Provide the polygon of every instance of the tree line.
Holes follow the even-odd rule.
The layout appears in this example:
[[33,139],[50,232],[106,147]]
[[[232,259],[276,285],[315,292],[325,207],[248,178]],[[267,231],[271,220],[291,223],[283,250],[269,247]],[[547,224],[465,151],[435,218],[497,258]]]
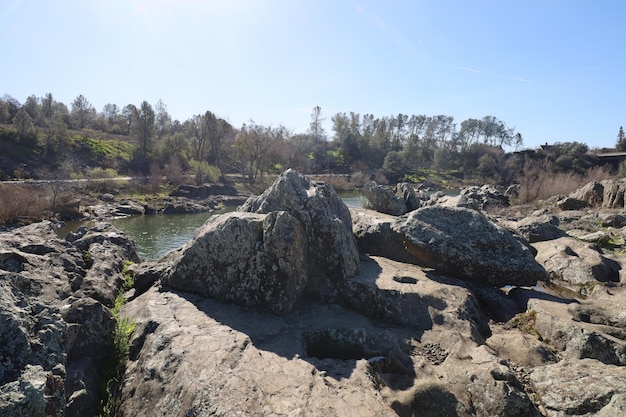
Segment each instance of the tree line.
[[74,136],[99,137],[133,144],[133,150],[126,164],[118,165],[121,173],[135,172],[147,174],[168,173],[173,177],[188,173],[196,174],[200,181],[213,174],[239,173],[251,184],[255,184],[268,172],[279,172],[290,167],[310,174],[364,172],[380,170],[392,181],[398,181],[419,169],[457,170],[465,175],[476,175],[497,180],[505,177],[505,150],[517,150],[523,146],[522,135],[504,122],[491,115],[456,123],[453,117],[444,115],[411,115],[401,114],[389,116],[340,112],[330,117],[331,134],[324,130],[325,118],[319,105],[312,109],[309,127],[305,132],[293,132],[282,126],[263,125],[251,121],[237,128],[210,111],[195,115],[184,121],[173,120],[161,99],[153,105],[145,101],[137,105],[129,104],[122,107],[109,102],[98,112],[85,96],[79,95],[67,106],[48,93],[42,97],[29,96],[23,104],[7,94],[0,101],[0,124],[7,126],[0,140],[7,142],[10,138],[39,150],[40,160],[45,161],[47,155],[59,158],[71,146]]

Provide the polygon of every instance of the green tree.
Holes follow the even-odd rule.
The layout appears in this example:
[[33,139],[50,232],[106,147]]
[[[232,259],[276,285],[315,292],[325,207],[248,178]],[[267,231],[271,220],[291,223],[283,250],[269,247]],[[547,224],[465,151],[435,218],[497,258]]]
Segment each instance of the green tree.
[[617,137],[616,150],[622,152],[626,151],[626,136],[625,134],[622,126],[620,126],[619,131]]
[[152,107],[145,99],[141,104],[139,109],[135,108],[133,117],[132,130],[140,148],[143,157],[148,157],[148,156],[152,150],[152,140],[154,135],[155,123],[155,113]]
[[29,135],[33,134],[35,130],[33,120],[26,110],[22,106],[17,112],[13,120],[13,124],[19,136]]
[[8,107],[8,105],[4,100],[0,100],[0,123],[9,123],[10,121],[10,115]]
[[322,124],[325,119],[321,116],[322,112],[321,107],[315,106],[312,111],[311,116],[311,120],[310,124],[309,131],[313,136],[316,142],[323,140],[326,140],[326,134]]
[[71,108],[72,106],[71,114],[74,128],[83,129],[88,126],[91,121],[95,115],[96,111],[91,104],[83,95],[79,95],[72,103]]

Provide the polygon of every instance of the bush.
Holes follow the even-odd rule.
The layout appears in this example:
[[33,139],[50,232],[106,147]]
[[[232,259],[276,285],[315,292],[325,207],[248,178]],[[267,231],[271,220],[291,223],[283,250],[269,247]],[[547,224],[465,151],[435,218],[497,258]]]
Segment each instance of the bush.
[[191,161],[190,165],[192,174],[195,176],[197,186],[206,183],[218,183],[221,176],[221,172],[219,168],[213,165],[209,165],[207,161]]

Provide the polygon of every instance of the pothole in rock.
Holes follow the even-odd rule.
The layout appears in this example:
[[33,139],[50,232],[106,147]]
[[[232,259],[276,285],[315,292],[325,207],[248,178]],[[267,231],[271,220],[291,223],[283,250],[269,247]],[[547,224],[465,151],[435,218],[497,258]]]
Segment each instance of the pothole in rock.
[[305,348],[307,356],[319,359],[333,359],[350,360],[367,359],[380,355],[376,352],[371,352],[366,349],[366,335],[364,330],[360,329],[342,329],[330,328],[317,330],[307,334],[304,337]]
[[399,283],[410,284],[415,284],[419,281],[416,278],[408,276],[399,276],[395,275],[392,279],[397,282]]

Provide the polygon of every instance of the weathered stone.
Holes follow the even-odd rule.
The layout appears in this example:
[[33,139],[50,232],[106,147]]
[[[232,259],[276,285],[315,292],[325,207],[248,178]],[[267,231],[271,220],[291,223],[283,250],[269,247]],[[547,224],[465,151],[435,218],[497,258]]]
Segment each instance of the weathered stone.
[[530,250],[506,230],[490,222],[480,213],[471,209],[433,206],[422,208],[398,218],[392,229],[406,236],[405,242],[408,250],[418,261],[421,265],[434,268],[442,273],[477,282],[500,286],[509,285],[535,285],[537,281],[547,279],[546,271],[535,261]]
[[[610,404],[615,396],[623,396],[626,392],[626,367],[620,367],[612,365],[605,365],[589,358],[577,361],[565,360],[558,363],[535,368],[530,373],[530,378],[536,391],[538,398],[544,406],[547,417],[556,417],[590,415],[594,415]],[[614,402],[610,407],[618,407]],[[615,400],[620,402],[620,397]]]
[[260,196],[249,199],[237,210],[265,214],[275,211],[285,211],[301,224],[306,244],[300,249],[307,264],[307,292],[323,296],[327,294],[332,296],[335,291],[336,283],[354,275],[359,267],[359,253],[352,230],[352,222],[349,209],[329,185],[322,183],[313,183],[302,175],[290,169],[285,172],[267,189]]
[[145,208],[140,204],[134,201],[130,200],[124,200],[116,207],[116,211],[121,215],[141,215],[145,214]]
[[168,287],[183,290],[246,306],[259,307],[275,313],[283,313],[290,310],[304,290],[309,278],[303,249],[305,245],[304,229],[298,220],[285,211],[275,211],[268,215],[251,213],[235,212],[213,217],[198,231],[195,238],[184,247],[170,257],[171,267],[161,283]]
[[478,186],[468,187],[461,190],[459,196],[458,202],[456,204],[457,207],[461,207],[470,208],[476,210],[485,210],[491,207],[509,207],[509,198],[496,187],[488,184],[484,185],[479,187]]
[[521,220],[514,226],[516,231],[531,243],[556,239],[562,237],[567,236],[565,232],[559,228],[559,218],[553,215],[544,215],[536,217],[534,216],[527,217]]
[[626,217],[622,214],[608,214],[601,217],[602,226],[604,227],[623,228],[626,224]]
[[[137,259],[132,242],[109,225],[99,225],[92,229],[85,228],[71,236],[70,241],[58,238],[51,222],[41,222],[0,234],[0,416],[73,416],[94,415],[99,399],[100,376],[108,354],[113,322],[107,305],[111,305],[122,281],[121,270],[129,259]],[[84,390],[89,395],[81,407],[76,407],[77,390]]]
[[[394,362],[396,357],[408,361],[408,353],[391,332],[379,329],[354,313],[333,305],[315,307],[293,313],[285,318],[276,317],[184,293],[160,293],[152,289],[126,305],[125,314],[136,323],[127,374],[122,387],[121,416],[193,415],[199,417],[214,415],[296,415],[319,416],[337,415],[354,416],[392,416],[396,414],[386,405],[371,375],[370,358],[385,356]],[[317,343],[316,334],[324,338],[325,344]],[[394,372],[412,372],[400,367]]]
[[558,239],[542,242],[537,242],[533,244],[538,253],[536,259],[548,272],[553,280],[560,285],[572,285],[581,290],[585,287],[600,282],[619,282],[620,264],[603,256],[594,245],[569,237],[563,237]]
[[392,226],[395,221],[395,216],[393,216],[367,209],[354,207],[350,208],[353,225],[353,230],[359,250],[363,253],[376,256],[382,256],[397,261],[409,263],[414,263],[415,259],[406,251],[404,240],[404,235],[393,230]]
[[364,185],[362,192],[368,201],[368,208],[387,214],[394,215],[401,215],[407,213],[408,209],[404,196],[399,196],[390,188],[383,185],[379,185],[374,182],[369,182]]
[[180,201],[171,201],[166,203],[164,208],[162,210],[163,215],[171,214],[185,214],[205,212],[210,209],[205,206],[201,205],[188,201],[182,200]]
[[170,193],[170,196],[175,197],[183,197],[191,199],[202,200],[212,196],[225,195],[230,196],[234,196],[238,195],[238,191],[233,187],[229,185],[215,184],[205,184],[198,186],[184,184],[180,184],[175,190]]
[[574,210],[580,210],[585,208],[589,206],[587,202],[583,200],[577,198],[569,197],[565,197],[557,202],[556,206],[561,210],[567,211]]
[[624,195],[626,191],[626,182],[621,179],[617,180],[605,180],[601,183],[604,189],[602,203],[602,207],[606,208],[617,209],[623,209],[625,200]]
[[588,183],[571,194],[572,198],[583,201],[590,207],[597,207],[601,206],[603,202],[604,192],[604,187],[601,182],[595,181]]
[[416,209],[421,207],[423,201],[428,199],[427,194],[419,193],[414,186],[408,183],[397,183],[395,193],[399,197],[400,197],[404,200],[406,205],[407,211],[412,211]]

